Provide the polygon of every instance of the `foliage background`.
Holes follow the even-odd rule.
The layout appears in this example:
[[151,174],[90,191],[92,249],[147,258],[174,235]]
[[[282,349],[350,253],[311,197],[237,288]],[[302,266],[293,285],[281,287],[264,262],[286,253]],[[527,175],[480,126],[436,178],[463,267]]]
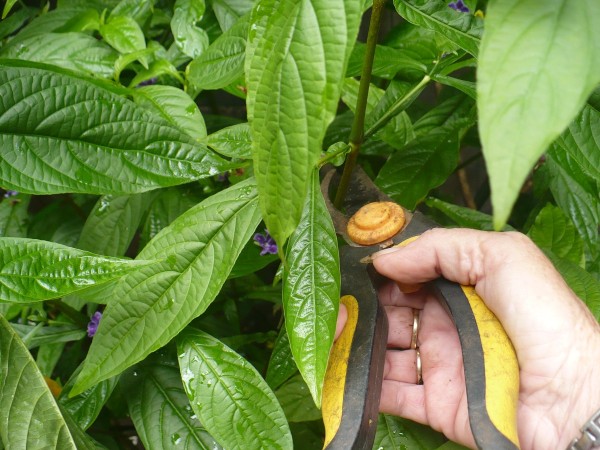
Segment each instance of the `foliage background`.
[[[327,162],[340,165],[345,158],[359,94],[359,76],[368,47],[364,42],[371,3],[355,0],[63,0],[49,3],[6,1],[0,24],[0,184],[5,192],[0,207],[0,447],[99,448],[321,448],[323,436],[320,409],[321,386],[335,327],[339,294],[338,244],[318,186],[318,167]],[[526,0],[464,1],[470,12],[456,11],[444,0],[399,0],[385,2],[382,31],[375,52],[359,163],[386,193],[408,209],[420,208],[444,226],[523,230],[543,249],[576,292],[600,320],[600,253],[598,244],[600,168],[600,5],[593,0]],[[375,448],[458,448],[429,428],[390,416],[380,416]],[[268,229],[277,242],[279,254],[263,254],[252,237]],[[91,339],[85,334],[91,315],[104,311],[97,334]]]

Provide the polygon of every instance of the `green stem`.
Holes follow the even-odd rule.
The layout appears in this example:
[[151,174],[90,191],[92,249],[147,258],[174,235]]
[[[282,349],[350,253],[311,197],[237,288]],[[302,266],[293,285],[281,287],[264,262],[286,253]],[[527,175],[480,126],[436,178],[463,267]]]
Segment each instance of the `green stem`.
[[364,137],[367,138],[371,137],[387,124],[392,118],[407,108],[422,91],[431,80],[431,75],[425,75],[418,84],[402,97],[395,101],[391,108],[383,115],[365,132]]
[[46,302],[49,306],[57,309],[79,326],[87,327],[88,321],[89,323],[89,318],[79,311],[71,307],[65,303],[59,300],[50,300]]
[[364,121],[373,64],[374,55],[378,38],[381,15],[386,0],[375,0],[373,4],[367,39],[365,56],[362,71],[354,119],[349,140],[351,151],[345,163],[343,173],[339,184],[334,203],[337,208],[340,209],[350,182],[351,176],[355,166],[364,136]]

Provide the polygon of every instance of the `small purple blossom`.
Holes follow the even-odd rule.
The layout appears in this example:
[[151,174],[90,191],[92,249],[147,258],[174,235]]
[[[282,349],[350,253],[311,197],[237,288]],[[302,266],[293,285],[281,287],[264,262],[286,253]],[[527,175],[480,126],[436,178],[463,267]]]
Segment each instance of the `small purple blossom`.
[[224,182],[228,181],[230,173],[229,171],[216,175],[216,181],[220,182]]
[[4,194],[4,198],[9,198],[15,196],[19,194],[19,192],[14,190],[6,190],[6,192]]
[[87,329],[87,333],[89,337],[93,337],[98,329],[99,323],[102,317],[102,313],[100,311],[96,311],[92,316],[90,321],[88,324]]
[[158,79],[155,77],[152,78],[148,79],[141,82],[137,85],[137,87],[141,87],[151,85],[157,84]]
[[264,235],[260,233],[256,233],[254,236],[254,240],[256,244],[260,246],[262,250],[259,255],[263,256],[269,254],[277,254],[278,248],[276,243],[267,230],[266,229]]
[[452,2],[448,4],[449,7],[455,10],[463,13],[467,13],[471,11],[470,10],[465,4],[463,0],[457,0],[454,2]]

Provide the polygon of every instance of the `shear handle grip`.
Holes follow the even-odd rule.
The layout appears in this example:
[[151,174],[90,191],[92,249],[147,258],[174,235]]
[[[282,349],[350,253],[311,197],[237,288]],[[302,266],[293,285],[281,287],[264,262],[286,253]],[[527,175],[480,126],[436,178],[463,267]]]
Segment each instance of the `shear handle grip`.
[[432,283],[441,303],[446,306],[457,328],[462,350],[470,425],[478,450],[514,450],[519,449],[516,421],[519,387],[519,369],[515,351],[504,329],[496,317],[477,294],[473,286],[463,286],[441,278]]

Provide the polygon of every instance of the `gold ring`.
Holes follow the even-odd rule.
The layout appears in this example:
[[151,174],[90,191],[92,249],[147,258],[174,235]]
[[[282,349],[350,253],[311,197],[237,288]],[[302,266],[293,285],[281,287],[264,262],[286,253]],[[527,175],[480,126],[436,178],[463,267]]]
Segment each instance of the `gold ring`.
[[419,346],[417,346],[417,341],[418,333],[420,322],[420,310],[418,309],[413,309],[413,324],[411,341],[410,345],[410,349],[415,349]]
[[422,373],[422,367],[420,351],[417,348],[416,353],[416,365],[417,379],[417,383],[415,383],[419,385],[423,384]]

